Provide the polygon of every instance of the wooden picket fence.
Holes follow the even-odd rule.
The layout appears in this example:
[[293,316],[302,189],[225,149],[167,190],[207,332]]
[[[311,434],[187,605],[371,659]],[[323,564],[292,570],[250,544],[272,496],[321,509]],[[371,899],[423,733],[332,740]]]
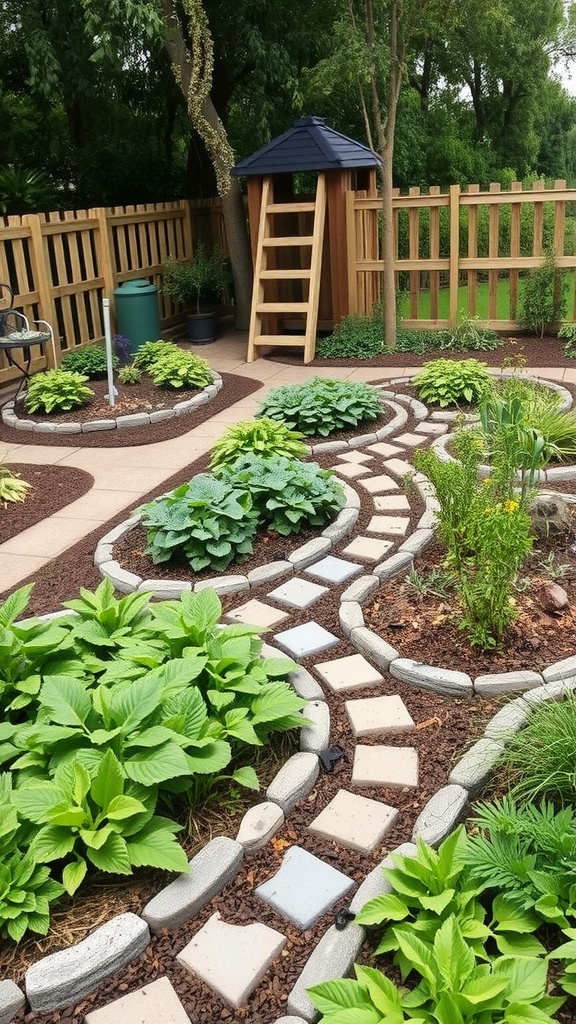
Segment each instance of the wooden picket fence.
[[[189,258],[198,239],[226,248],[220,200],[203,200],[196,203],[184,201],[17,216],[0,218],[0,282],[8,282],[15,292],[14,305],[31,320],[44,319],[53,325],[56,339],[56,363],[63,353],[86,344],[103,341],[102,297],[111,298],[116,287],[124,281],[145,277],[161,287],[163,265],[167,257]],[[177,319],[173,305],[159,292],[161,328],[171,327]],[[54,355],[47,346],[44,356],[36,348],[31,369],[35,372],[54,365]],[[4,354],[0,353],[0,387],[19,375],[8,363]]]
[[[426,195],[418,188],[411,188],[406,196],[395,190],[394,203],[396,246],[395,268],[399,286],[407,287],[407,315],[403,322],[407,327],[440,328],[455,325],[462,314],[474,318],[478,312],[479,286],[487,284],[487,307],[481,319],[497,330],[517,329],[519,288],[522,272],[542,264],[545,253],[551,248],[557,266],[573,273],[576,267],[575,227],[576,189],[567,189],[565,180],[557,180],[549,190],[542,181],[536,181],[524,191],[521,182],[513,182],[510,191],[502,192],[499,183],[490,184],[488,192],[471,183],[464,192],[457,184],[442,193],[439,187],[431,187]],[[364,193],[346,192],[346,213],[348,272],[348,306],[350,311],[369,314],[382,295],[382,199],[369,197]],[[502,281],[507,281],[508,316],[502,317],[498,310]],[[448,316],[439,316],[441,289],[448,289]],[[459,289],[467,285],[467,309],[459,308]],[[567,319],[576,319],[576,306],[573,287]],[[422,292],[426,294],[429,317],[420,316]]]

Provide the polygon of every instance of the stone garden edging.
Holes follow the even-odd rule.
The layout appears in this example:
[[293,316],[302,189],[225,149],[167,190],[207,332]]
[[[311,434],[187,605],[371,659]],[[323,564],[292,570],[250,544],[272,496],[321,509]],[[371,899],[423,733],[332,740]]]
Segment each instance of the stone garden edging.
[[14,401],[8,402],[2,410],[2,419],[4,424],[17,430],[24,430],[40,433],[63,434],[76,434],[117,429],[134,429],[170,419],[193,411],[214,399],[223,386],[222,376],[212,369],[213,383],[206,386],[194,397],[176,403],[173,407],[157,410],[150,413],[143,412],[82,422],[49,423],[20,418],[14,413]]

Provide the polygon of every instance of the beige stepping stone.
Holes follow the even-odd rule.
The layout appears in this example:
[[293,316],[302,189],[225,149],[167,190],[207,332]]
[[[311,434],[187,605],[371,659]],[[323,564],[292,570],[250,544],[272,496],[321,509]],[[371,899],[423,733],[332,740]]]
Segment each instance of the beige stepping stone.
[[415,724],[402,699],[399,695],[394,695],[350,700],[345,702],[345,706],[355,738],[360,738],[364,736],[411,731],[415,729]]
[[384,464],[384,468],[395,475],[401,478],[408,474],[414,474],[415,470],[413,465],[406,461],[398,458],[387,459]]
[[400,444],[407,447],[413,447],[422,444],[426,441],[426,437],[416,433],[408,432],[396,436],[395,440]]
[[256,599],[252,599],[242,605],[230,611],[223,616],[225,621],[243,623],[263,627],[271,627],[289,617],[289,613],[279,610]]
[[407,517],[395,516],[378,515],[372,517],[366,528],[367,531],[382,534],[404,536],[411,520]]
[[366,560],[375,562],[380,560],[393,545],[393,541],[380,540],[363,536],[358,536],[343,550],[343,554],[351,557],[362,558]]
[[392,490],[397,490],[399,485],[390,477],[386,475],[378,475],[359,480],[359,484],[365,488],[370,494],[376,494]]
[[314,835],[321,836],[346,848],[364,852],[372,852],[381,842],[384,836],[392,827],[399,813],[397,809],[383,803],[341,789],[308,827],[308,831]]
[[339,475],[348,479],[354,479],[370,472],[369,467],[362,465],[351,463],[340,463],[332,466],[331,469]]
[[333,692],[350,691],[364,689],[377,685],[383,681],[383,676],[360,654],[352,655],[315,664],[315,669],[320,677]]
[[352,773],[352,785],[360,787],[381,786],[385,788],[415,788],[418,784],[418,753],[413,747],[378,746],[356,745]]
[[386,458],[391,457],[401,452],[401,448],[393,444],[385,442],[380,442],[367,446],[367,451],[374,452]]
[[374,495],[373,500],[376,511],[402,511],[411,509],[408,499],[404,494],[395,494],[393,495]]
[[178,955],[177,960],[187,969],[198,976],[214,991],[233,1007],[238,1008],[244,1004],[251,993],[255,989],[274,960],[278,956],[286,942],[286,937],[268,926],[255,922],[245,926],[231,925],[221,920],[220,914],[216,911]]
[[418,424],[415,429],[415,433],[421,433],[433,436],[438,436],[444,434],[448,429],[446,424],[440,423],[434,423],[425,421]]
[[374,461],[374,456],[355,450],[353,451],[338,455],[338,459],[346,462],[358,464]]
[[172,985],[167,977],[162,977],[134,992],[117,999],[103,1007],[87,1014],[84,1019],[85,1024],[145,1024],[181,1024],[190,1024],[190,1020]]

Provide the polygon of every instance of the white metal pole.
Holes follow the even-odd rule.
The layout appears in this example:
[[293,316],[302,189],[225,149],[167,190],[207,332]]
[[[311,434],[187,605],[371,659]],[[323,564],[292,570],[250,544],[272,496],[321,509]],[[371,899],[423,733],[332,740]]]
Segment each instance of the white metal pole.
[[110,300],[104,297],[102,301],[105,333],[105,340],[108,387],[108,398],[110,406],[114,406],[117,393],[113,380],[112,349],[112,341],[110,321]]

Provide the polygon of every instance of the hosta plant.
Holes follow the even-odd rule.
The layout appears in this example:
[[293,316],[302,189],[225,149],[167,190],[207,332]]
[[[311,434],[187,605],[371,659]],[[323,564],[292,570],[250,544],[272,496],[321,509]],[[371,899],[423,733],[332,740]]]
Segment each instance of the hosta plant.
[[134,356],[133,361],[133,365],[138,369],[148,371],[151,365],[159,360],[172,356],[176,352],[181,351],[175,343],[159,340],[157,341],[149,341],[142,344]]
[[319,527],[332,520],[345,503],[343,487],[331,471],[321,469],[316,463],[295,461],[280,455],[265,457],[258,455],[245,455],[223,471],[220,478],[247,490],[262,522],[271,530],[284,536],[299,532],[304,525]]
[[19,475],[12,472],[4,466],[0,466],[0,502],[4,502],[9,503],[24,502],[29,491],[32,485],[25,481],[19,479]]
[[485,364],[474,359],[460,360],[438,359],[425,363],[414,379],[414,384],[421,400],[442,407],[466,403],[475,404],[482,400],[494,387],[493,380]]
[[121,367],[118,374],[118,379],[121,384],[134,385],[141,383],[142,377],[142,373],[137,367],[132,364]]
[[156,564],[168,561],[176,555],[184,557],[196,571],[209,566],[218,571],[226,569],[230,563],[252,552],[252,542],[257,528],[259,516],[248,491],[207,474],[198,474],[190,482],[175,489],[171,494],[154,500],[142,508],[142,522],[148,533],[148,545],[146,549]]
[[338,430],[348,430],[366,421],[373,421],[381,415],[382,407],[378,391],[369,385],[359,382],[337,381],[316,377],[303,384],[281,386],[272,390],[260,404],[257,416],[283,421],[291,429],[299,430],[305,436],[319,435],[328,436]]
[[176,389],[193,387],[202,388],[213,382],[213,376],[207,361],[196,355],[174,347],[174,351],[153,362],[148,368],[148,372],[153,382],[156,386]]
[[66,370],[54,369],[35,375],[29,382],[26,394],[25,405],[27,411],[33,413],[38,411],[48,414],[55,412],[68,411],[86,404],[94,394],[91,388],[86,386],[84,382],[88,379],[86,375]]
[[308,449],[301,439],[303,435],[299,432],[290,430],[284,423],[264,417],[240,422],[228,427],[224,435],[212,448],[210,462],[210,469],[217,474],[225,466],[229,466],[242,455],[255,454],[266,458],[277,455],[292,459],[300,459],[306,454]]
[[[89,379],[97,379],[104,378],[107,373],[107,361],[106,350],[104,346],[91,345],[67,352],[62,359],[62,369],[86,375]],[[118,355],[112,353],[112,365],[115,370],[121,364]]]

